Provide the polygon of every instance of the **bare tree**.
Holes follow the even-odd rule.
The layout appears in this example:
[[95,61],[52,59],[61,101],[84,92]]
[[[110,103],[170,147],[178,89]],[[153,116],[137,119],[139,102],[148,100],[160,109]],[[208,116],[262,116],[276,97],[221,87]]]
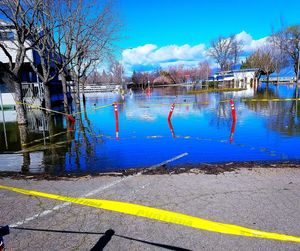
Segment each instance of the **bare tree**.
[[211,69],[208,62],[206,61],[202,61],[204,62],[199,62],[198,65],[197,72],[199,80],[208,80],[208,78],[211,73]]
[[274,63],[275,71],[277,75],[277,84],[279,81],[279,75],[281,70],[285,67],[289,65],[289,61],[287,56],[283,51],[279,49],[275,49],[273,53],[273,57]]
[[22,102],[21,71],[27,55],[32,54],[32,49],[41,37],[40,36],[36,42],[31,36],[31,31],[35,29],[35,25],[39,9],[36,8],[40,1],[36,0],[34,5],[31,0],[2,0],[0,3],[0,17],[3,21],[0,23],[7,30],[4,32],[8,32],[13,36],[9,40],[0,43],[0,48],[3,52],[5,56],[4,62],[0,62],[1,71],[6,71],[6,81],[13,85],[14,87],[17,117],[18,124],[26,124],[27,122],[25,114],[25,110]]
[[64,102],[65,110],[67,110],[68,102],[66,93],[67,89],[67,77],[71,74],[75,84],[75,101],[78,106],[80,103],[80,85],[83,92],[86,77],[96,65],[104,61],[111,53],[116,35],[120,28],[119,22],[113,14],[113,1],[109,1],[77,0],[58,0],[54,12],[55,18],[60,24],[56,30],[55,34],[58,57],[59,59],[56,63],[62,82],[64,94]]
[[284,54],[288,56],[289,59],[293,65],[296,78],[298,75],[298,67],[300,48],[300,25],[293,25],[295,26],[283,27],[282,27],[280,31],[276,32],[271,36],[271,40],[277,48],[277,49],[281,50]]
[[112,76],[113,82],[114,83],[122,84],[121,83],[123,82],[124,68],[124,67],[121,62],[120,62],[116,60],[112,59],[111,61],[112,61],[110,65],[110,72]]
[[210,46],[211,46],[209,50],[208,51],[208,55],[214,59],[220,67],[222,71],[226,70],[230,70],[231,67],[238,62],[238,59],[242,50],[242,44],[234,37],[236,36],[224,37],[220,36],[220,37],[211,41]]
[[273,48],[269,46],[265,46],[258,49],[254,52],[247,58],[245,63],[243,64],[242,68],[257,68],[257,76],[259,80],[261,76],[262,75],[266,75],[267,79],[267,84],[269,81],[269,77],[276,69],[276,56],[275,52]]
[[76,85],[75,92],[75,99],[77,104],[81,103],[79,94],[80,90],[79,85],[83,86],[84,82],[83,80],[93,67],[95,67],[100,63],[111,57],[114,41],[119,38],[117,36],[121,26],[119,22],[114,16],[112,2],[110,1],[98,3],[90,1],[86,4],[81,0],[77,0],[78,10],[77,16],[75,21],[76,27],[70,27],[69,30],[73,30],[71,38],[72,39],[73,47],[69,56],[71,69],[76,78],[75,85]]
[[58,23],[55,19],[52,13],[52,8],[55,4],[55,1],[51,0],[42,0],[37,7],[38,11],[37,19],[35,25],[36,29],[31,30],[31,37],[38,43],[35,43],[34,50],[39,56],[39,63],[37,64],[33,60],[29,59],[32,68],[41,80],[43,84],[44,90],[44,96],[45,106],[48,110],[52,108],[50,91],[50,81],[54,80],[57,76],[56,68],[54,63],[56,55],[56,43],[54,38],[55,36],[54,32]]

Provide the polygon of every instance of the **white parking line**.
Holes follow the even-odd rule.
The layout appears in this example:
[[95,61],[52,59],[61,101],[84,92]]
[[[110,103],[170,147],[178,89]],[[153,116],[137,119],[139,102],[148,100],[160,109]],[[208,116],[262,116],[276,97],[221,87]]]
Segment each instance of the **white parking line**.
[[[174,161],[187,155],[188,155],[188,153],[184,153],[179,155],[178,155],[168,160],[162,162],[135,174],[130,176],[124,177],[118,180],[106,185],[102,187],[100,187],[85,194],[78,197],[89,197],[103,191],[131,178],[136,177],[140,175],[144,172],[150,169],[154,169],[158,167]],[[66,202],[52,208],[36,214],[21,221],[19,221],[9,225],[11,227],[18,227],[38,218],[46,216],[54,212],[64,208],[70,205],[72,203]]]

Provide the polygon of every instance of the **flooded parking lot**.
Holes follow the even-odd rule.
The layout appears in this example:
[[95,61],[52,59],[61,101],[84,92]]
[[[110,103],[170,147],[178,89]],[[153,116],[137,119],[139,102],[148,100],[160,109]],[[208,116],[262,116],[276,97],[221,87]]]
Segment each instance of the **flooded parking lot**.
[[[28,114],[28,127],[18,127],[15,121],[15,115],[13,111],[5,111],[6,124],[5,131],[1,119],[1,143],[0,147],[2,164],[0,171],[11,171],[27,173],[49,173],[53,174],[76,173],[97,173],[132,168],[150,167],[176,157],[168,166],[191,164],[230,162],[261,161],[298,161],[300,157],[299,145],[300,141],[299,108],[299,101],[295,99],[295,85],[268,85],[263,84],[259,87],[249,86],[246,90],[221,92],[195,92],[191,89],[184,87],[174,87],[156,88],[144,92],[140,91],[130,92],[124,95],[109,93],[87,94],[86,106],[75,116],[76,121],[73,127],[68,126],[65,116],[57,114],[46,114],[38,109],[31,110]],[[229,102],[230,98],[234,99],[237,119],[233,121]],[[167,120],[172,103],[175,103],[174,111],[170,122]],[[113,102],[118,102],[118,126],[116,120]]]

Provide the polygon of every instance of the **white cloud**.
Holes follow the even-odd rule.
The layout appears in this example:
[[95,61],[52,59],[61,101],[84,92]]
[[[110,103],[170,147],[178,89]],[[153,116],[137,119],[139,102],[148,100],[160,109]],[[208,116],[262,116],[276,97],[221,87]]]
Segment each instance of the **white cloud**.
[[[133,48],[124,50],[122,53],[122,61],[125,67],[127,74],[131,74],[133,70],[145,70],[145,71],[153,69],[160,67],[164,68],[173,65],[177,65],[182,64],[188,66],[193,66],[197,65],[199,61],[208,60],[211,64],[212,68],[216,66],[212,59],[208,58],[207,53],[208,48],[203,44],[200,44],[193,46],[186,44],[181,46],[179,45],[170,45],[159,48],[156,44],[147,44],[146,45],[140,46]],[[267,44],[267,37],[256,40],[248,33],[243,31],[236,35],[237,40],[242,42],[244,49],[245,55],[250,53],[259,47]]]
[[147,63],[148,60],[147,59],[152,52],[157,48],[157,46],[153,44],[145,44],[147,45],[137,47],[135,48],[123,50],[122,55],[124,64],[143,64]]
[[266,37],[256,40],[254,40],[252,36],[248,33],[244,31],[243,31],[235,36],[237,40],[242,42],[245,53],[250,53],[257,49],[258,48],[263,46],[267,44],[268,44],[268,37]]
[[145,45],[130,49],[127,49],[122,52],[123,60],[124,64],[154,64],[166,62],[171,61],[171,62],[179,60],[184,61],[198,60],[203,59],[205,51],[205,44],[200,44],[195,46],[191,46],[187,44],[182,46],[174,45],[165,46],[160,48],[153,44],[147,44]]

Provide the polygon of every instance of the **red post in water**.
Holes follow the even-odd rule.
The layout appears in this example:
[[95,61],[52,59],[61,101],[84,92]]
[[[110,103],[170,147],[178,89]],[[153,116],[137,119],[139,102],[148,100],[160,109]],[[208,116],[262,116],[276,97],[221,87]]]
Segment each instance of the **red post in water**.
[[236,121],[236,116],[235,105],[233,99],[230,99],[230,104],[231,108],[232,116],[233,121]]
[[146,91],[147,96],[151,96],[151,88],[149,86]]
[[67,115],[68,125],[68,131],[70,131],[74,130],[75,118],[70,114]]
[[114,110],[115,114],[116,128],[116,138],[118,141],[119,137],[119,128],[118,113],[118,107],[117,102],[114,102]]
[[75,123],[75,119],[70,113],[69,115],[68,113],[67,118],[71,123]]
[[175,104],[176,103],[173,103],[170,109],[170,111],[168,117],[168,121],[170,121],[174,110]]

